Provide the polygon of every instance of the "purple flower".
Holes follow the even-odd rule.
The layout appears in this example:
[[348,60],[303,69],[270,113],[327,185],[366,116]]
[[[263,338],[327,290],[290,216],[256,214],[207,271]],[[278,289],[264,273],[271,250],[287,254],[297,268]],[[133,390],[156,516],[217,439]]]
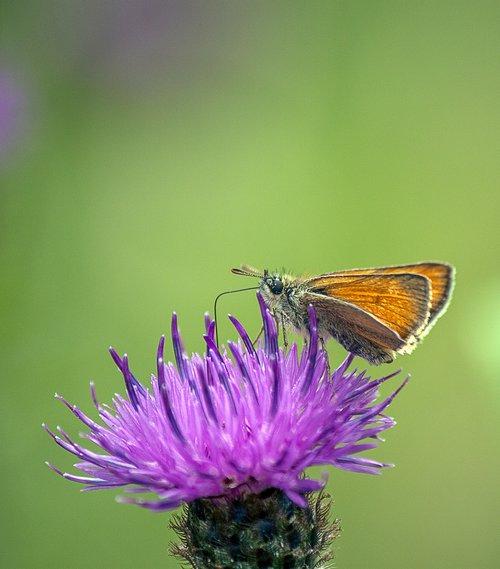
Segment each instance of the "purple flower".
[[297,345],[293,344],[286,354],[279,346],[275,320],[258,294],[264,329],[264,342],[255,349],[244,328],[234,317],[230,318],[241,338],[238,342],[228,344],[232,360],[225,349],[218,350],[214,338],[215,323],[206,317],[206,354],[186,356],[180,336],[175,313],[172,319],[172,338],[177,367],[163,360],[164,336],[160,340],[157,353],[157,376],[152,376],[150,386],[145,387],[130,373],[127,355],[122,358],[111,348],[111,355],[124,377],[128,397],[116,396],[111,407],[99,404],[92,384],[92,395],[102,423],[96,423],[79,409],[57,396],[91,432],[83,436],[99,446],[99,452],[94,452],[75,442],[58,426],[58,436],[45,427],[56,443],[80,459],[75,465],[85,476],[64,473],[50,465],[57,472],[66,478],[86,485],[88,490],[128,486],[127,492],[154,492],[156,499],[122,499],[157,511],[169,509],[200,498],[257,493],[268,488],[279,488],[298,505],[306,506],[305,493],[321,489],[326,481],[305,478],[304,471],[309,466],[329,464],[341,469],[373,474],[390,465],[358,456],[362,452],[376,447],[381,432],[393,426],[395,421],[382,413],[407,380],[389,397],[375,405],[378,385],[400,372],[373,381],[364,371],[348,370],[354,357],[350,355],[330,376],[327,354],[320,348],[314,310],[310,305],[311,337],[299,356]]

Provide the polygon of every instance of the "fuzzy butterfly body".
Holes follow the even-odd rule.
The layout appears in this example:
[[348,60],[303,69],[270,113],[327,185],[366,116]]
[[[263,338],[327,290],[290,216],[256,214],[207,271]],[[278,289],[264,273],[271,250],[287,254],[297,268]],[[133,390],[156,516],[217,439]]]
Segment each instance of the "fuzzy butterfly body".
[[355,269],[324,274],[312,278],[296,277],[286,274],[262,272],[245,265],[231,271],[236,274],[260,278],[259,288],[264,300],[274,314],[279,324],[290,327],[300,334],[309,335],[308,304],[313,305],[317,317],[319,334],[325,340],[332,337],[348,351],[365,359],[375,365],[391,362],[397,354],[411,353],[446,309],[450,299],[454,281],[454,269],[450,264],[435,262],[425,262],[409,265],[364,269]]

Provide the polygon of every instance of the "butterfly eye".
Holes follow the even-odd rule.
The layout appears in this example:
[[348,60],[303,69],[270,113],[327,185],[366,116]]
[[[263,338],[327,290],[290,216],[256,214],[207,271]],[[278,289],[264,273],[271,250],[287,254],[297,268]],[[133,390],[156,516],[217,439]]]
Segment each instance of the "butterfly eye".
[[268,279],[267,283],[272,293],[278,295],[276,294],[281,294],[283,290],[283,284],[281,280],[277,278],[273,278],[275,279]]

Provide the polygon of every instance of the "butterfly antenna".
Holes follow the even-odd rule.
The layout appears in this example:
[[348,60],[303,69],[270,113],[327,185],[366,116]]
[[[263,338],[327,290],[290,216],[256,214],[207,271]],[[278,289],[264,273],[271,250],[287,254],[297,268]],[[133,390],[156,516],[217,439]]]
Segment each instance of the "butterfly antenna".
[[250,287],[223,292],[218,295],[215,299],[214,304],[214,314],[215,326],[215,330],[216,342],[218,348],[219,346],[218,335],[217,312],[217,303],[220,297],[229,294],[242,292],[251,290],[255,290],[259,288],[259,286],[253,286],[255,287]]

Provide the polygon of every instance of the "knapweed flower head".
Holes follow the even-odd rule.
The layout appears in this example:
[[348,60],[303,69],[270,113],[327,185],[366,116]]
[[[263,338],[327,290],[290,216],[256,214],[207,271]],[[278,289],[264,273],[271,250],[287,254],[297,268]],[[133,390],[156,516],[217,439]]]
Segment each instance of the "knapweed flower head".
[[383,401],[376,403],[378,386],[395,374],[373,380],[362,371],[350,370],[352,355],[330,374],[328,358],[319,341],[314,308],[309,306],[310,338],[300,351],[295,343],[285,352],[278,344],[278,335],[275,320],[259,295],[265,340],[255,348],[244,328],[234,317],[229,316],[241,339],[219,350],[215,342],[215,324],[206,317],[206,354],[188,356],[183,347],[175,313],[172,319],[172,339],[176,365],[164,362],[164,336],[160,340],[157,352],[157,372],[147,387],[136,379],[130,370],[127,355],[121,357],[111,348],[111,355],[124,377],[127,396],[116,395],[111,406],[98,404],[93,385],[92,394],[101,422],[97,422],[56,394],[90,431],[82,436],[98,446],[97,452],[75,442],[60,427],[57,434],[47,430],[57,443],[79,459],[75,465],[85,476],[56,471],[69,480],[84,484],[88,490],[123,487],[130,493],[151,492],[156,495],[153,499],[121,498],[159,512],[202,498],[256,494],[267,489],[278,489],[299,506],[307,506],[305,494],[321,489],[326,481],[306,478],[304,472],[309,466],[326,465],[362,473],[377,473],[388,465],[359,455],[376,446],[382,432],[394,425],[394,421],[383,412],[404,384]]

